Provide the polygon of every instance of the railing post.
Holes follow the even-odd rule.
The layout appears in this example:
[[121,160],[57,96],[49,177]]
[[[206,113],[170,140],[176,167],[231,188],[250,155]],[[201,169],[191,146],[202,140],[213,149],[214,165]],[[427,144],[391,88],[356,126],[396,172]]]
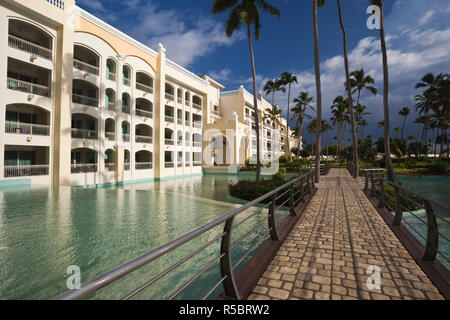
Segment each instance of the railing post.
[[435,261],[438,250],[438,244],[439,240],[438,227],[435,214],[434,216],[434,211],[431,205],[427,200],[423,200],[427,216],[427,235],[425,249],[422,260],[431,261]]
[[395,215],[393,221],[393,225],[395,225],[397,226],[401,224],[403,209],[402,211],[401,204],[400,191],[398,187],[394,187],[395,196],[396,200],[396,206]]
[[300,192],[301,200],[304,204],[306,202],[304,190],[305,186],[304,181],[305,183],[303,176],[300,180]]
[[275,208],[277,196],[277,193],[275,193],[273,197],[272,201],[269,207],[268,220],[268,226],[270,230],[270,234],[271,240],[278,241],[279,241],[279,238],[277,232],[275,221]]
[[234,217],[226,221],[224,228],[225,235],[222,237],[221,244],[221,255],[223,255],[220,261],[221,275],[222,277],[226,277],[223,283],[225,297],[240,300],[241,298],[236,284],[235,279],[233,272],[231,254],[231,234]]
[[384,179],[383,177],[379,177],[378,179],[380,188],[380,197],[379,201],[378,208],[383,208],[385,203],[385,192]]
[[297,214],[294,205],[294,198],[293,200],[294,192],[294,183],[292,183],[290,187],[290,191],[289,195],[290,199],[289,201],[290,209],[290,215],[296,217],[297,217]]
[[315,175],[313,174],[311,174],[311,192],[312,192],[314,188],[315,190]]
[[368,188],[368,171],[364,171],[365,181],[364,191],[367,192]]
[[374,173],[370,174],[371,188],[370,196],[373,197],[375,196],[375,187],[374,178],[374,174],[372,174]]

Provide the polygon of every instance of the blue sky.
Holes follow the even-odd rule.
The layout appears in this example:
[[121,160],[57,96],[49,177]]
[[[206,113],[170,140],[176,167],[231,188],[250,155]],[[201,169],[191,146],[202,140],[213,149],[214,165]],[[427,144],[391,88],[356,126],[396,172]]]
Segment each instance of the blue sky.
[[[208,74],[226,86],[226,90],[237,89],[241,84],[252,91],[248,44],[244,32],[238,32],[231,38],[226,37],[224,29],[227,14],[215,15],[210,14],[213,0],[182,0],[172,1],[138,0],[121,1],[115,0],[76,0],[78,5],[138,40],[153,48],[160,42],[166,47],[168,57],[197,74]],[[399,108],[409,106],[413,111],[407,122],[405,136],[417,135],[417,127],[412,122],[416,116],[414,112],[414,95],[420,93],[414,86],[426,72],[450,72],[450,0],[385,0],[385,26],[388,43],[388,55],[390,71],[390,102],[392,126],[401,126],[403,118],[397,115]],[[281,19],[265,15],[262,19],[261,39],[255,43],[255,54],[258,84],[260,89],[267,80],[277,77],[285,70],[297,74],[300,83],[293,88],[293,96],[297,96],[300,91],[309,91],[310,95],[315,96],[312,18],[312,0],[268,0],[281,11]],[[361,102],[372,114],[366,117],[370,125],[364,132],[378,138],[383,131],[375,124],[383,118],[382,107],[382,79],[381,56],[378,30],[370,30],[366,27],[368,0],[342,0],[342,8],[347,31],[351,71],[362,68],[374,77],[379,91],[378,96],[362,95]],[[319,37],[324,117],[329,119],[331,103],[336,95],[344,94],[345,73],[343,63],[342,35],[340,31],[336,0],[328,0],[326,6],[319,9]],[[283,110],[287,110],[287,95],[278,94],[276,102]]]

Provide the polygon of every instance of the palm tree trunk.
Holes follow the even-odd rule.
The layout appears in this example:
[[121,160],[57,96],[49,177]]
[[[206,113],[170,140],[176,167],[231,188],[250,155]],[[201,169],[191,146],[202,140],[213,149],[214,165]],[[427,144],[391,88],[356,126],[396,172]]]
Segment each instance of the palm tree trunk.
[[405,118],[403,124],[401,137],[402,141],[404,137],[404,130],[406,122],[407,117],[405,115]]
[[[337,0],[339,12],[340,25],[342,30],[343,36],[344,55],[347,89],[349,101],[351,118],[351,130],[352,134],[353,154],[354,168],[353,177],[358,179],[358,174],[359,170],[358,165],[358,145],[356,129],[355,113],[354,110],[353,101],[350,82],[350,77],[348,57],[347,46],[347,42],[346,31],[343,22],[341,6],[340,0]],[[357,107],[359,104],[360,92],[359,90],[358,96]]]
[[317,10],[317,0],[313,0],[313,18],[314,40],[314,49],[315,71],[316,84],[317,106],[317,117],[316,140],[315,160],[316,170],[316,182],[320,182],[320,165],[321,143],[321,135],[322,131],[321,127],[322,123],[322,101],[321,90],[320,67],[319,53],[318,42],[318,33]]
[[250,26],[248,23],[247,26],[248,42],[249,46],[251,59],[252,74],[253,78],[254,103],[255,115],[256,115],[255,120],[256,133],[257,147],[257,158],[256,177],[256,181],[259,182],[260,180],[261,172],[260,149],[260,140],[259,123],[257,94],[256,75],[254,55],[251,37],[251,31]]
[[380,0],[380,10],[381,14],[380,19],[380,39],[382,52],[383,62],[383,76],[384,80],[383,97],[384,121],[385,154],[386,164],[388,179],[393,182],[397,182],[394,171],[392,163],[391,155],[390,138],[390,128],[389,105],[389,76],[386,44],[385,40],[384,23],[383,0]]
[[289,161],[292,161],[291,153],[290,148],[289,133],[289,129],[290,111],[290,98],[291,84],[289,84],[288,89],[288,104],[287,117],[286,136],[287,143],[288,157]]

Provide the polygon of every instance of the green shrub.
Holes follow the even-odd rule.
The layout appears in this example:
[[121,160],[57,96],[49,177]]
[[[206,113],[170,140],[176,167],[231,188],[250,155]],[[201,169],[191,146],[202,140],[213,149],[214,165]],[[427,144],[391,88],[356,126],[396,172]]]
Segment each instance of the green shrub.
[[426,167],[428,168],[430,172],[438,174],[448,174],[448,162],[438,161],[435,163],[430,164]]

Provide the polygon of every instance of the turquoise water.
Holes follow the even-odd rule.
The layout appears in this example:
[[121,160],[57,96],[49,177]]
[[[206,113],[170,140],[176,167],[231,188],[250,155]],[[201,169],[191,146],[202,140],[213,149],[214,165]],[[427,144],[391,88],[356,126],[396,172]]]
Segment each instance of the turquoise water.
[[[416,192],[420,193],[450,206],[450,176],[398,176],[400,182],[405,186]],[[450,243],[445,238],[450,239],[450,225],[439,219],[437,219],[438,225],[438,232],[442,234],[439,238],[439,250],[447,259],[450,258]],[[406,225],[406,226],[416,237],[423,244],[426,242],[416,233],[418,232],[426,239],[426,226],[410,214],[405,213],[404,217],[417,231],[414,230]],[[448,212],[438,208],[434,208],[436,214],[442,217],[448,221],[450,221],[450,212]],[[438,255],[439,261],[443,263],[446,267],[450,269],[450,263],[440,255]],[[423,210],[422,212],[414,213],[423,220],[426,221],[426,214]]]
[[[69,265],[77,265],[81,271],[81,282],[85,282],[205,224],[231,211],[240,205],[229,203],[228,184],[236,181],[237,177],[206,175],[166,181],[137,184],[114,188],[94,189],[68,188],[37,188],[17,190],[0,190],[0,299],[49,299],[67,291],[66,282],[69,275],[65,273]],[[220,234],[222,230],[220,226],[149,265],[100,291],[93,298],[120,298],[195,249]],[[135,298],[158,299],[167,297],[215,258],[219,256],[219,241]],[[219,265],[217,264],[177,298],[190,299],[201,299],[219,279]],[[237,239],[253,227],[255,222],[267,218],[267,209],[248,209],[236,222],[257,210],[261,212],[233,232],[233,238]],[[233,260],[237,261],[257,240],[251,237],[233,250]],[[256,235],[266,234],[267,228],[264,222]],[[214,298],[220,291],[220,286],[212,296]],[[278,217],[286,213],[278,212]]]

